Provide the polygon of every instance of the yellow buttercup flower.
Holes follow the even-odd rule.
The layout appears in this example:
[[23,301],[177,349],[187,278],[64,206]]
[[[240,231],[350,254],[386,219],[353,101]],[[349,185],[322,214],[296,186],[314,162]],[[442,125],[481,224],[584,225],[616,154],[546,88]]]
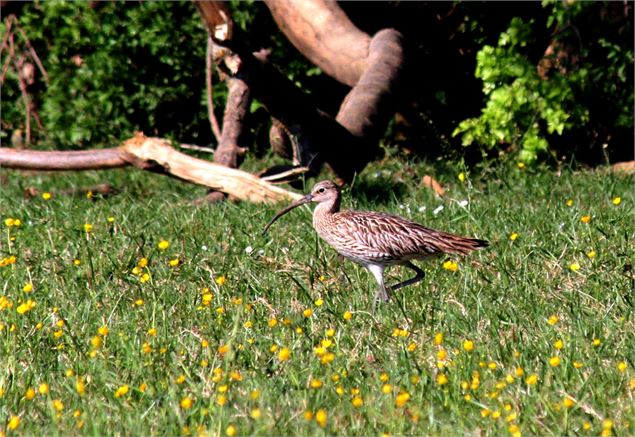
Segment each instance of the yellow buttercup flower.
[[12,416],[11,416],[7,424],[7,428],[10,430],[14,430],[19,426],[20,422],[21,421],[19,416],[14,415]]
[[167,240],[162,240],[158,243],[157,247],[161,250],[165,250],[169,248],[170,244]]
[[538,376],[537,374],[533,374],[529,376],[528,376],[526,380],[526,383],[529,385],[535,385],[538,381]]
[[287,348],[283,348],[279,351],[278,355],[278,359],[281,361],[286,361],[290,359],[291,354],[289,349]]
[[443,333],[439,332],[437,332],[434,337],[434,341],[433,341],[435,345],[440,345],[443,341],[444,338]]
[[59,399],[55,399],[51,401],[51,403],[53,407],[56,411],[61,412],[64,408],[64,403]]
[[78,378],[75,385],[76,391],[79,395],[83,395],[85,392],[85,384],[83,380],[84,379]]
[[317,379],[312,379],[310,382],[310,387],[313,388],[318,388],[322,387],[323,384],[321,380]]
[[38,391],[40,394],[45,395],[49,393],[49,385],[46,383],[41,383],[38,387]]
[[395,403],[397,407],[401,407],[405,405],[409,400],[411,395],[407,392],[401,392],[396,396]]
[[465,340],[463,343],[463,349],[467,352],[471,352],[474,348],[474,342],[470,340]]
[[125,396],[129,391],[129,386],[127,385],[123,385],[118,388],[117,389],[114,394],[115,398],[119,398]]
[[192,399],[188,397],[185,397],[181,399],[180,403],[180,407],[185,410],[189,409],[191,408],[193,404],[193,400]]
[[37,306],[36,302],[30,299],[29,300],[23,303],[16,308],[16,311],[20,314],[24,314],[30,311]]
[[319,409],[316,413],[315,415],[315,419],[319,426],[323,428],[327,425],[328,416],[327,412],[323,409]]
[[458,263],[452,260],[446,260],[442,265],[443,268],[450,271],[454,272],[458,270]]

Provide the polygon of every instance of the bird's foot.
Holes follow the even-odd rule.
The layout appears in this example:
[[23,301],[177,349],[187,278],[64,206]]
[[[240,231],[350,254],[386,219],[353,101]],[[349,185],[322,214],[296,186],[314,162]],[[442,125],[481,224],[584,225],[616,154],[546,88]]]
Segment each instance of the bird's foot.
[[390,300],[389,291],[390,289],[386,287],[378,287],[375,297],[375,302],[387,302]]

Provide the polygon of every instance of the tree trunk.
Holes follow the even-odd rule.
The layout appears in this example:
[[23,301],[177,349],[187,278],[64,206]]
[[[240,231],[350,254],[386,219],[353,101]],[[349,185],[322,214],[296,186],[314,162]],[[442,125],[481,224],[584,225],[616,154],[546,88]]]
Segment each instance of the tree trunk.
[[[325,161],[342,181],[350,181],[374,156],[378,148],[378,142],[394,112],[403,57],[401,34],[395,30],[389,29],[380,32],[372,39],[353,25],[335,2],[323,0],[306,0],[299,2],[278,0],[267,3],[276,21],[297,47],[326,72],[342,82],[354,86],[342,105],[335,120],[317,108],[309,98],[274,67],[263,53],[253,53],[245,47],[225,5],[218,2],[195,2],[216,44],[233,52],[239,60],[228,67],[228,73],[244,80],[252,93],[298,142],[300,164],[308,166],[316,172]],[[284,131],[278,129],[277,135]]]

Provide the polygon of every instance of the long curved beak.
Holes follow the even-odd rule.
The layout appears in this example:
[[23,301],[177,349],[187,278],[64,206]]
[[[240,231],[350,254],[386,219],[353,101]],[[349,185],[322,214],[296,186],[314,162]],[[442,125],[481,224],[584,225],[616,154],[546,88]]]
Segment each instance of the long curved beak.
[[264,228],[262,234],[264,235],[272,224],[279,218],[293,209],[297,207],[310,202],[313,198],[312,194],[307,194],[302,198],[294,202],[277,213],[271,220]]

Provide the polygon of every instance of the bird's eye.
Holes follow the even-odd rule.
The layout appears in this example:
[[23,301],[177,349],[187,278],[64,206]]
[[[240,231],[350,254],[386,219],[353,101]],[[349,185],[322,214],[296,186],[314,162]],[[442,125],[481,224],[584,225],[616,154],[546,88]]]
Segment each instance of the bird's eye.
[[325,192],[325,188],[322,187],[318,189],[318,193],[323,193]]

